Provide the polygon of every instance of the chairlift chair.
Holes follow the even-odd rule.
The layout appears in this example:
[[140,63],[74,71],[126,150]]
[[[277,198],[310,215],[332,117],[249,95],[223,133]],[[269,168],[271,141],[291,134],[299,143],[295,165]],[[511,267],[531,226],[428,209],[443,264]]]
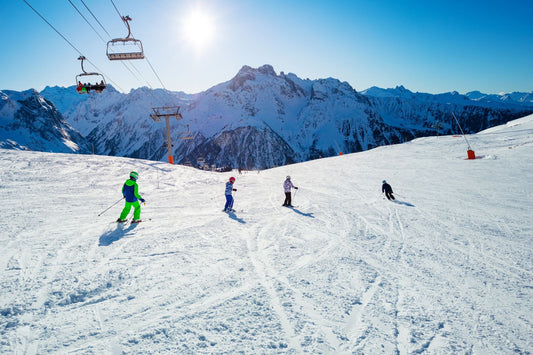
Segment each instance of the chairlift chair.
[[106,54],[110,60],[125,60],[144,59],[143,45],[141,41],[131,37],[131,30],[128,22],[132,19],[128,16],[123,16],[122,19],[126,25],[128,29],[128,34],[126,38],[119,38],[108,41]]
[[[76,78],[77,91],[81,94],[87,93],[93,90],[100,94],[107,86],[104,76],[102,74],[94,72],[86,72],[84,68],[83,61],[87,59],[83,56],[81,56],[77,59],[81,61],[81,65],[82,73],[77,75]],[[90,84],[94,81],[94,85]]]
[[190,140],[194,139],[194,137],[190,131],[189,129],[189,125],[186,125],[187,129],[187,130],[181,133],[180,134],[180,139],[183,140]]

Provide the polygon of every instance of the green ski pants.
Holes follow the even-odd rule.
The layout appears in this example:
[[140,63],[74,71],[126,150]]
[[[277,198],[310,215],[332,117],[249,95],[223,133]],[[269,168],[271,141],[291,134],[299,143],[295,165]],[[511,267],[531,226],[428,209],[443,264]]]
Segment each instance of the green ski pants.
[[130,211],[133,206],[134,209],[134,215],[133,219],[136,220],[140,219],[141,209],[139,201],[134,201],[136,202],[125,202],[125,206],[120,215],[120,220],[125,220]]

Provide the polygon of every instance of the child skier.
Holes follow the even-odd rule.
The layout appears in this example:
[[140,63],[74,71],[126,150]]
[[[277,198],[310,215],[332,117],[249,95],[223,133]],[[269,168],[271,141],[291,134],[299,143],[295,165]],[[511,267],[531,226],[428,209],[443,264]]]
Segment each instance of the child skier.
[[282,206],[289,207],[293,207],[291,204],[291,188],[298,189],[298,187],[296,187],[292,184],[290,176],[287,176],[285,181],[283,185],[285,194],[285,200]]
[[235,181],[235,177],[230,177],[229,181],[226,183],[225,192],[226,201],[223,212],[235,212],[235,210],[231,207],[233,207],[233,203],[234,201],[232,195],[232,191],[237,191],[237,189],[233,188],[233,185]]
[[383,180],[382,183],[383,183],[382,188],[382,193],[384,192],[388,200],[395,200],[395,196],[394,198],[393,193],[392,187],[385,181],[387,180]]
[[134,215],[133,219],[131,223],[137,223],[141,222],[140,217],[141,210],[139,201],[144,204],[145,200],[138,194],[138,186],[136,182],[138,178],[138,172],[132,171],[128,180],[124,184],[122,189],[122,193],[125,199],[125,206],[122,212],[117,220],[117,222],[121,223],[126,221],[126,218],[130,211],[133,206],[134,210]]

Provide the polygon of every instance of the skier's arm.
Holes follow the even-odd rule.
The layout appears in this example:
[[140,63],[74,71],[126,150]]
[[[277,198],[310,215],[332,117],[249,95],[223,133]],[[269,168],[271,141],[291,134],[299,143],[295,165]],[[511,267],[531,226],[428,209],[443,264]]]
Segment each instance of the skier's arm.
[[134,189],[134,195],[137,199],[142,200],[144,199],[139,195],[138,190],[138,186],[135,182]]

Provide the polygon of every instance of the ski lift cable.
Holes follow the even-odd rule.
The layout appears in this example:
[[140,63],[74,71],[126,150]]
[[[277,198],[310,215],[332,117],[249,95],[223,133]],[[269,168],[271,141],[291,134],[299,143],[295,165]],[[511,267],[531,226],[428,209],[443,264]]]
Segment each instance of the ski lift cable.
[[[83,0],[81,0],[82,3],[92,16],[95,20],[109,37],[111,39],[111,35],[109,33],[98,19],[90,9],[85,3]],[[74,7],[82,17],[91,27],[94,31],[100,38],[103,42],[105,44],[108,42],[102,38],[102,37],[79,10],[76,8],[74,4],[72,4],[71,0],[68,0]],[[141,81],[125,63],[121,61],[122,65],[128,70],[137,81],[141,82]]]
[[[114,0],[110,0],[117,13],[121,20],[124,24],[128,30],[131,35],[131,31],[127,24],[127,23],[124,19],[124,18],[120,13],[118,9],[113,1]],[[134,38],[132,34],[131,38]]]
[[[75,46],[58,30],[42,15],[32,6],[28,2],[27,0],[23,0],[26,5],[27,5],[46,23],[62,38],[81,56],[84,56],[82,52]],[[85,61],[86,60],[92,65],[101,73],[105,75],[114,85],[122,91],[123,91],[118,84],[115,83],[109,76],[104,73],[92,62],[88,59],[86,57]]]
[[[98,19],[85,3],[84,0],[80,0],[85,7],[93,17],[100,26],[108,36],[110,39],[111,37],[111,35],[109,33],[104,27]],[[106,42],[105,39],[104,42]]]
[[147,57],[145,55],[145,58],[150,67],[161,84],[164,89],[168,92],[168,91],[162,81],[152,65],[151,64]]
[[59,35],[76,51],[81,55],[83,55],[68,39],[64,36],[49,22],[34,8],[25,0],[23,0],[32,10],[56,32]]
[[[83,0],[80,0],[85,7],[108,36],[111,38],[111,36],[96,16],[85,3]],[[104,44],[108,42],[107,41],[103,39],[93,26],[90,23],[76,7],[71,1],[72,0],[68,0],[72,5],[78,12],[82,17],[91,27],[100,38],[103,42]],[[141,83],[143,83],[142,82],[132,70],[122,61],[121,62],[121,63],[132,75],[135,79]],[[133,67],[146,83],[149,87],[153,89],[153,88],[149,82],[144,78],[140,72],[133,64],[134,63],[130,63],[132,67]]]
[[[145,57],[145,58],[150,67],[161,84],[164,89],[168,91],[161,80],[159,76],[155,70],[146,56]],[[123,17],[118,9],[115,4],[113,0],[110,0],[118,15],[123,22],[124,22]],[[131,32],[130,28],[127,29]],[[132,38],[134,38],[133,35]]]
[[[166,94],[172,99],[173,99],[168,90],[163,83],[160,77],[146,56],[145,57],[145,58],[150,67],[161,84]],[[123,22],[128,30],[129,34],[131,34],[131,30],[125,22],[123,17],[115,4],[113,0],[110,0],[114,8],[122,22]],[[132,64],[132,66],[139,74],[142,78],[142,75],[138,69]],[[159,101],[159,99],[151,92],[150,91],[151,96],[157,101]],[[88,8],[85,3],[81,0],[84,5],[95,18],[96,20],[96,17]],[[153,90],[153,88],[147,80],[143,77],[150,88]],[[103,27],[100,22],[100,21],[97,20],[98,23]],[[134,38],[133,35],[130,37]],[[107,31],[105,32],[109,35]],[[132,74],[135,76],[133,73]]]
[[[151,63],[148,59],[146,55],[144,55],[144,57],[157,78],[161,84],[165,92],[171,100],[172,101],[173,101],[173,97],[163,83],[160,77]],[[117,13],[119,17],[123,22],[128,30],[129,35],[131,34],[131,30],[118,9],[115,4],[113,0],[110,0]],[[152,93],[151,93],[154,98],[156,96]],[[156,100],[157,102],[157,97]]]
[[[80,15],[89,25],[102,41],[105,45],[107,43],[98,32],[87,19],[80,11],[72,2],[71,0],[68,0]],[[110,35],[98,19],[94,14],[84,2],[85,1],[81,0],[82,3],[89,12],[100,26],[107,34],[111,39]],[[136,80],[140,81],[139,79],[125,63],[121,61],[122,65],[131,73]]]
[[[155,70],[146,56],[146,54],[144,57],[152,70],[164,89],[167,93],[168,95],[168,90],[167,90],[159,76]],[[124,18],[118,9],[113,0],[110,0],[120,19],[124,22]],[[131,35],[131,30],[127,25],[127,23],[125,23],[125,25]],[[151,89],[153,89],[151,85],[149,85]],[[131,37],[134,38],[133,34]]]
[[93,30],[104,43],[106,43],[106,42],[98,32],[93,26],[81,12],[72,2],[71,0],[68,0],[69,2],[74,8],[78,13],[85,21]]

